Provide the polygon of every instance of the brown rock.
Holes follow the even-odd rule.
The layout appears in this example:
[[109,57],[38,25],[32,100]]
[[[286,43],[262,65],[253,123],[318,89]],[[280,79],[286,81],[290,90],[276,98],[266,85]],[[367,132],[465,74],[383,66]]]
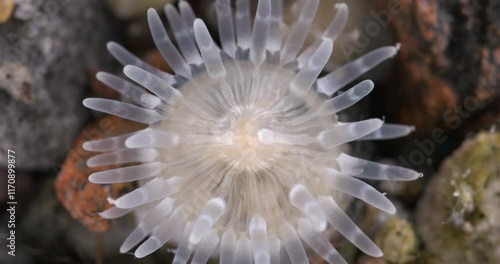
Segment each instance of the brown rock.
[[130,183],[125,183],[106,185],[99,185],[89,182],[87,178],[90,174],[94,172],[113,168],[113,166],[102,167],[98,168],[90,168],[86,166],[87,159],[96,154],[82,150],[82,143],[89,140],[93,140],[122,134],[144,128],[142,124],[140,124],[122,119],[114,116],[106,115],[88,125],[80,134],[76,140],[74,146],[68,155],[55,182],[55,188],[57,196],[59,200],[70,214],[74,218],[78,220],[89,230],[95,232],[103,232],[109,229],[110,225],[110,221],[100,217],[97,213],[105,210],[112,206],[105,200],[109,197],[115,198],[128,191],[134,186]]
[[[467,123],[482,109],[499,103],[500,65],[500,32],[498,28],[500,13],[499,4],[494,1],[485,3],[467,0],[461,1],[431,0],[414,1],[402,0],[400,3],[403,11],[393,17],[391,21],[401,45],[401,49],[396,67],[388,86],[383,92],[388,111],[394,119],[402,123],[413,124],[418,128],[414,136],[425,136],[430,134],[434,128],[439,127],[451,131],[463,129],[462,125]],[[379,1],[381,7],[394,0]]]

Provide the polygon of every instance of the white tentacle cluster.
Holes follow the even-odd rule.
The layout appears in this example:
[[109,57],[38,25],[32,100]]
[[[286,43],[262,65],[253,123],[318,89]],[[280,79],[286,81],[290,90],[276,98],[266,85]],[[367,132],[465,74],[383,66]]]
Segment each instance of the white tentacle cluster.
[[85,99],[83,103],[89,108],[149,125],[148,129],[115,137],[86,142],[83,146],[88,151],[103,152],[87,161],[90,167],[135,162],[139,165],[107,170],[90,175],[89,181],[100,184],[139,181],[140,187],[116,200],[112,208],[100,214],[105,218],[118,218],[130,212],[146,212],[120,248],[121,253],[133,250],[136,258],[147,256],[169,242],[177,245],[174,263],[186,263],[192,254],[192,263],[205,263],[212,256],[220,256],[220,263],[308,263],[306,248],[310,248],[330,263],[346,263],[322,233],[329,224],[365,253],[374,256],[381,256],[382,252],[351,220],[336,201],[346,195],[358,198],[388,213],[395,213],[395,208],[385,196],[359,179],[403,181],[416,179],[420,174],[408,169],[381,164],[352,157],[342,152],[341,145],[352,141],[390,139],[408,135],[414,128],[371,119],[352,123],[339,123],[335,114],[358,102],[373,89],[374,83],[366,80],[330,99],[340,89],[384,60],[396,55],[398,47],[382,47],[317,79],[331,55],[334,43],[347,21],[348,9],[345,4],[336,4],[337,14],[321,39],[306,48],[304,44],[320,0],[306,0],[301,15],[287,31],[282,28],[282,0],[260,0],[253,23],[250,14],[249,0],[237,0],[234,15],[229,0],[217,0],[217,14],[221,48],[213,40],[203,21],[196,18],[188,3],[180,0],[178,9],[168,4],[165,9],[177,46],[172,42],[155,10],[148,10],[148,20],[154,41],[175,74],[165,73],[144,62],[116,43],[109,43],[108,50],[124,67],[123,71],[130,81],[108,73],[98,73],[97,78],[126,97],[128,102],[94,98]]

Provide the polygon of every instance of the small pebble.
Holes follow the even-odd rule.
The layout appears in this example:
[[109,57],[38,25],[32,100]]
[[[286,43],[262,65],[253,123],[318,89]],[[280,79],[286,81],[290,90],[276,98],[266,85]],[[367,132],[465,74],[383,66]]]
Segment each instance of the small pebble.
[[15,5],[14,0],[0,0],[0,24],[7,22],[12,15],[14,8]]

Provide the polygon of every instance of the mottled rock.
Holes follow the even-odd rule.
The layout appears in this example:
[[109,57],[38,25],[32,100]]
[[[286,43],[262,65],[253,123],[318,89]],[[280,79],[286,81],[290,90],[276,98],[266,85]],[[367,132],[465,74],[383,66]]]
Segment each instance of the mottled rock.
[[[473,122],[482,114],[481,109],[500,104],[500,33],[499,29],[500,5],[498,1],[470,1],[425,0],[419,1],[403,0],[399,2],[403,10],[400,14],[393,16],[391,22],[402,45],[390,83],[398,85],[391,85],[384,89],[382,99],[387,107],[389,116],[402,123],[414,124],[418,128],[414,136],[425,136],[431,134],[434,129],[439,127],[449,131],[460,131],[468,122]],[[394,0],[376,1],[381,6]],[[475,128],[475,131],[486,128],[482,125]],[[463,138],[463,133],[459,141]]]
[[130,183],[120,183],[108,185],[102,185],[94,184],[88,181],[88,176],[93,172],[115,168],[120,166],[108,166],[96,168],[90,168],[86,166],[86,160],[96,154],[83,150],[82,145],[85,141],[100,139],[123,134],[138,130],[145,127],[140,124],[113,116],[105,115],[87,126],[81,133],[67,157],[55,182],[55,188],[58,198],[71,216],[79,221],[89,230],[98,233],[106,231],[110,228],[110,221],[100,217],[97,213],[101,212],[111,207],[107,200],[108,197],[115,199],[132,189],[133,185]]
[[375,237],[375,242],[381,249],[384,254],[384,259],[389,263],[394,263],[398,264],[409,263],[416,259],[417,245],[417,239],[411,223],[403,219],[396,217],[392,217],[384,223],[381,229],[377,233]]
[[[31,203],[24,203],[25,213],[20,217],[16,231],[18,235],[18,257],[7,259],[7,262],[2,262],[4,256],[0,253],[0,263],[11,263],[15,264],[38,263],[133,263],[133,256],[119,253],[119,247],[130,231],[134,228],[133,217],[125,217],[114,222],[110,229],[103,233],[97,234],[91,232],[68,214],[57,198],[54,190],[53,177],[39,182],[37,188],[38,192]],[[139,262],[146,264],[166,262],[155,262],[153,257]],[[166,261],[165,252],[161,257]]]
[[500,134],[493,132],[484,132],[468,140],[443,163],[438,174],[431,179],[419,204],[416,212],[417,228],[430,256],[430,263],[483,264],[496,264],[500,258],[500,199],[500,163]]
[[105,2],[95,0],[84,1],[66,0],[51,0],[47,1],[27,0],[19,0],[13,17],[5,24],[0,27],[0,114],[0,165],[5,165],[5,154],[8,148],[16,150],[19,169],[38,170],[50,169],[53,162],[62,158],[69,149],[72,141],[82,126],[88,115],[81,103],[89,82],[88,73],[89,68],[109,68],[112,61],[105,48],[106,42],[118,34],[114,28],[116,22],[106,10]]

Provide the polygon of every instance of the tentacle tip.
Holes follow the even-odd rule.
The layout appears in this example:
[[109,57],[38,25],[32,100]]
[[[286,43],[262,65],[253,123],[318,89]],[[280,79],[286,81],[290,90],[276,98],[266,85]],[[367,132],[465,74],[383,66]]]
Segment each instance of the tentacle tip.
[[114,41],[108,41],[106,44],[107,49],[110,50],[117,46],[118,45],[120,45]]
[[326,219],[325,221],[321,221],[318,223],[317,224],[314,228],[316,231],[321,232],[325,231],[327,227],[327,224]]
[[125,65],[123,69],[123,73],[128,76],[129,75],[131,75],[129,74],[138,68],[139,67],[137,67],[133,65]]
[[115,205],[116,201],[116,200],[110,197],[106,197],[108,198],[106,199],[109,204],[114,205]]
[[365,80],[363,82],[369,87],[373,88],[375,86],[374,82],[370,79]]
[[401,42],[400,44],[399,42],[395,44],[395,48],[397,52],[399,52],[401,47]]
[[343,3],[337,3],[333,6],[337,9],[343,8],[347,7],[347,4],[342,2]]
[[147,13],[147,15],[152,15],[157,14],[157,12],[154,8],[150,7],[152,8],[148,8]]
[[137,250],[134,254],[135,257],[138,258],[143,258],[149,254],[145,254],[144,252],[137,252]]
[[86,166],[90,168],[97,167],[97,166],[93,160],[92,159],[93,158],[88,159],[86,162]]
[[[82,145],[83,150],[88,151],[92,151],[92,146],[91,148],[92,143],[88,141],[86,143],[85,141]],[[87,165],[88,167],[88,164]]]
[[394,215],[397,211],[396,207],[391,203],[391,206],[385,210],[383,210],[389,214]]
[[105,77],[106,76],[106,72],[100,71],[98,72],[97,72],[95,76],[96,76],[96,79],[102,82],[102,81]]
[[97,173],[91,173],[93,174],[89,175],[88,179],[91,183],[98,184],[101,182],[98,180],[98,176],[97,178],[95,174]]
[[198,18],[196,18],[193,23],[193,25],[195,28],[197,27],[201,27],[203,26],[204,28],[205,24],[204,21],[202,19]]
[[195,250],[193,249],[195,248],[197,244],[198,245],[201,240],[196,236],[192,234],[191,234],[188,239],[188,243],[187,248],[191,250]]
[[376,258],[383,257],[384,255],[380,248],[376,247],[377,248],[373,250],[375,251],[368,255],[371,255],[373,257],[378,257]]
[[372,123],[380,128],[381,126],[382,128],[382,126],[385,122],[385,117],[384,117],[381,119],[375,118],[371,120],[374,120],[370,122],[374,122]]
[[167,10],[175,10],[175,7],[170,3],[168,3],[164,5],[164,9]]
[[90,102],[92,98],[85,98],[82,102],[83,106],[88,107],[86,108],[91,108],[89,107],[90,103]]
[[122,209],[130,209],[136,207],[136,204],[132,204],[129,202],[118,199],[116,203],[115,204],[116,207]]
[[129,249],[123,246],[122,245],[119,249],[120,254],[124,254],[129,252]]
[[326,37],[322,37],[322,45],[325,45],[331,49],[333,49],[333,40],[330,38]]
[[106,215],[105,211],[101,212],[98,212],[97,215],[98,215],[102,218],[107,219],[107,215]]

